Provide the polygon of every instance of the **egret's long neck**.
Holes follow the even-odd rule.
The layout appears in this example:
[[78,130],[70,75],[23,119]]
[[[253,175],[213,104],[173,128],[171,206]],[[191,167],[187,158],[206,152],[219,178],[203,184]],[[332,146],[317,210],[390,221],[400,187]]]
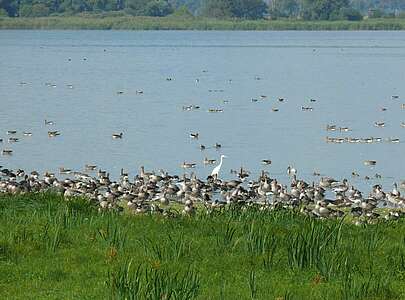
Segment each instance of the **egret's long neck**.
[[221,167],[223,162],[223,157],[221,155],[220,162],[219,166]]

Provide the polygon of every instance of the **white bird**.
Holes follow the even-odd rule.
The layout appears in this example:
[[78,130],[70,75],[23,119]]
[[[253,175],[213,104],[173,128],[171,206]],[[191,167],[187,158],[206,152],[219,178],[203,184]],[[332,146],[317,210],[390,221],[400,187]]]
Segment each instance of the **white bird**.
[[211,177],[212,176],[217,178],[219,174],[223,161],[223,158],[227,158],[226,157],[225,155],[221,155],[220,160],[220,164],[219,162],[218,166],[215,167],[211,173]]

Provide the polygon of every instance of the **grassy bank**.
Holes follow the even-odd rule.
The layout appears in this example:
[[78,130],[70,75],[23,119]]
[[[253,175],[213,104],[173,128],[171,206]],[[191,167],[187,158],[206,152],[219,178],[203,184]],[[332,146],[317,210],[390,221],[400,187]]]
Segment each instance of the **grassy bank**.
[[255,21],[241,20],[221,20],[201,18],[189,18],[167,17],[159,18],[155,17],[107,16],[73,16],[71,17],[55,17],[33,18],[0,18],[0,29],[91,29],[108,30],[112,29],[117,30],[405,30],[405,19],[372,19],[361,21],[309,21],[287,20],[259,20]]
[[398,299],[405,297],[405,221],[398,221],[358,227],[344,220],[312,220],[290,211],[265,211],[232,209],[211,214],[199,213],[193,217],[149,215],[136,216],[111,212],[100,213],[85,200],[78,199],[65,201],[57,195],[39,194],[20,196],[0,195],[0,294],[2,299],[224,299]]

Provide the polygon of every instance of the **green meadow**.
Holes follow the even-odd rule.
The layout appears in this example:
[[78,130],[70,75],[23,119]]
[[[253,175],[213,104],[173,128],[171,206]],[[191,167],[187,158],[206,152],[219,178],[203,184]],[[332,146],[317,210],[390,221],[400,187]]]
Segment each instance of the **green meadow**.
[[381,221],[377,224],[357,226],[345,219],[329,220],[310,219],[293,210],[261,210],[254,207],[244,208],[232,206],[222,210],[208,212],[200,207],[194,216],[184,216],[173,209],[166,214],[135,215],[125,211],[100,211],[85,199],[75,198],[66,200],[55,194],[38,193],[22,195],[0,195],[0,295],[2,299],[405,299],[405,224],[403,220],[393,221]]

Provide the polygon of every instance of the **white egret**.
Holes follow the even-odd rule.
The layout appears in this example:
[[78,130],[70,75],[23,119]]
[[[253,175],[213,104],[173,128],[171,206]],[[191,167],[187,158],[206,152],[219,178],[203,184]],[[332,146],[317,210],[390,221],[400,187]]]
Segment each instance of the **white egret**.
[[219,162],[218,166],[215,167],[211,173],[211,176],[215,176],[217,178],[219,174],[223,161],[223,157],[224,158],[228,157],[224,155],[221,155],[220,160],[220,164]]

